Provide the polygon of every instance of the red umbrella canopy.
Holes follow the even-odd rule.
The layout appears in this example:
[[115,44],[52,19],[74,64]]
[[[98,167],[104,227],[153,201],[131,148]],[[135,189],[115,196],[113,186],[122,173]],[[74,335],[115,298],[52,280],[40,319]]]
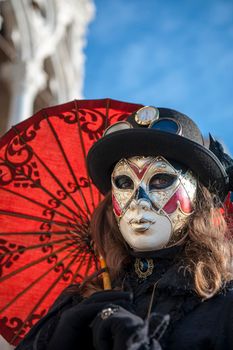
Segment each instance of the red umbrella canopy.
[[110,125],[118,121],[122,120],[143,106],[109,99],[74,101],[61,105],[44,109],[25,121],[13,127],[0,141],[0,283],[0,325],[1,333],[9,343],[16,345],[22,339],[29,330],[47,311],[56,298],[67,285],[74,283],[80,283],[98,269],[98,260],[93,250],[89,229],[89,225],[91,214],[101,199],[101,195],[91,182],[86,169],[86,154],[94,142],[102,136],[104,130]]

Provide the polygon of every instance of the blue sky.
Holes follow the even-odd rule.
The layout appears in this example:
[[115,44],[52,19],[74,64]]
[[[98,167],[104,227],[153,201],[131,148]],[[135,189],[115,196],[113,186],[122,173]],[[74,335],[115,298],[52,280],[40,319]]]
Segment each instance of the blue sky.
[[84,97],[89,99],[108,97],[121,100],[176,109],[188,115],[197,122],[204,134],[210,132],[225,143],[229,150],[233,153],[233,10],[233,0],[95,0],[96,10],[96,16],[89,28],[86,51],[86,74],[84,86]]

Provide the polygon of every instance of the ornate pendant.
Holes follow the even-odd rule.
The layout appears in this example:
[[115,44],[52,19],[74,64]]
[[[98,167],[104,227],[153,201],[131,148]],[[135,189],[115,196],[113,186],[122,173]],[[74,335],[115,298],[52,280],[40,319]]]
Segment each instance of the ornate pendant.
[[139,276],[137,277],[144,279],[151,275],[153,273],[154,265],[153,259],[141,258],[136,258],[134,265],[136,274]]

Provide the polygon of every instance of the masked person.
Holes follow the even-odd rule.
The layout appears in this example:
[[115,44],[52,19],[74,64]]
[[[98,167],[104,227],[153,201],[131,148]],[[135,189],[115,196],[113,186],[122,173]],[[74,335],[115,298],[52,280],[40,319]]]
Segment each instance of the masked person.
[[222,203],[232,186],[232,161],[223,151],[221,145],[212,139],[209,148],[204,145],[203,138],[196,124],[184,114],[170,109],[150,107],[143,107],[131,115],[127,120],[111,125],[89,151],[87,162],[90,176],[97,187],[106,197],[93,214],[90,230],[97,249],[106,260],[112,283],[112,290],[102,291],[100,278],[86,282],[81,286],[71,286],[60,296],[52,309],[31,331],[16,349],[59,350],[93,349],[102,350],[147,350],[163,349],[176,350],[230,350],[233,346],[233,283],[232,246],[227,226],[222,210]]

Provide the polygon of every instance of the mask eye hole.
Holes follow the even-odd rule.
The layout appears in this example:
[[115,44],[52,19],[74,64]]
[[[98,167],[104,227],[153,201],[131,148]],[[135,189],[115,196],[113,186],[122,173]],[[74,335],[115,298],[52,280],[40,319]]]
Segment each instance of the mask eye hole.
[[165,188],[169,187],[176,181],[177,177],[178,176],[170,174],[164,173],[158,173],[151,178],[149,185],[149,189],[150,191],[157,190],[165,189]]
[[134,188],[134,184],[132,180],[129,176],[125,175],[120,175],[118,176],[113,179],[114,181],[115,186],[120,189],[128,189],[126,190],[130,189],[130,190]]

